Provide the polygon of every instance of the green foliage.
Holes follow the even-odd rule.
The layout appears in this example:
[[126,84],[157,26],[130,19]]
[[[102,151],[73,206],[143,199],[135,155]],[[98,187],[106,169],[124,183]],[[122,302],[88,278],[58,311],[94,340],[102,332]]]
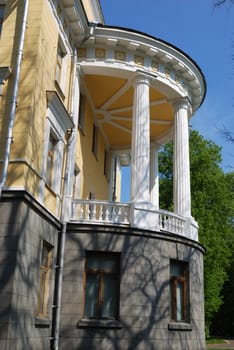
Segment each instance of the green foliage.
[[[190,132],[190,156],[191,178],[192,214],[199,224],[199,241],[206,247],[206,253],[204,261],[205,270],[205,308],[206,326],[207,334],[209,334],[210,325],[213,317],[220,307],[222,303],[222,296],[221,292],[224,283],[227,278],[227,270],[230,264],[232,251],[234,243],[233,226],[233,213],[234,205],[233,192],[234,186],[233,173],[225,174],[220,166],[221,158],[221,149],[214,143],[205,139],[196,131]],[[172,197],[172,158],[173,148],[171,143],[165,146],[160,155],[160,207],[171,210],[173,198]]]

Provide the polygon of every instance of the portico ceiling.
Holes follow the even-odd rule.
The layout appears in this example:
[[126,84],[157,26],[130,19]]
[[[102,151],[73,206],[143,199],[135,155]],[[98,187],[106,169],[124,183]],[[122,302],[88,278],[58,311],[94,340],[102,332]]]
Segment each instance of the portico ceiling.
[[[132,80],[118,77],[99,75],[86,75],[84,79],[85,85],[88,92],[91,103],[95,112],[96,122],[99,126],[107,142],[112,149],[129,149],[131,145],[132,118],[133,112],[134,89]],[[166,134],[170,132],[173,124],[173,117],[174,113],[171,104],[168,102],[167,97],[152,86],[150,88],[150,134],[151,142],[155,142]]]

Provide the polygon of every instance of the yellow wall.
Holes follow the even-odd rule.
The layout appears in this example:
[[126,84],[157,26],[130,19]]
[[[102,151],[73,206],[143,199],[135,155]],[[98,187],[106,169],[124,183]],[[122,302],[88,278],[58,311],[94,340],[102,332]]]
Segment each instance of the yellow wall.
[[[38,197],[39,184],[42,167],[45,127],[47,105],[46,96],[46,90],[56,90],[55,80],[55,71],[59,30],[52,13],[48,1],[40,0],[34,0],[29,2],[29,8],[22,63],[20,75],[20,79],[15,120],[13,132],[13,140],[10,159],[13,160],[21,159],[21,162],[10,163],[7,186],[17,186],[24,187],[36,197]],[[6,15],[4,21],[0,42],[0,66],[9,66],[14,70],[19,37],[20,25],[22,18],[23,0],[17,2],[9,0],[6,6]],[[13,78],[13,74],[4,86],[0,106],[4,116],[3,120],[0,124],[0,136],[1,159],[3,156],[3,151],[5,148],[5,139],[8,125],[9,115],[9,108],[12,94]],[[71,72],[71,56],[69,51],[66,56],[66,80],[64,88],[64,105],[68,107]],[[47,200],[50,210],[54,211],[54,201]]]
[[94,117],[90,106],[86,98],[85,121],[85,125],[84,136],[79,129],[78,136],[77,149],[76,162],[81,172],[81,198],[85,199],[89,199],[89,193],[92,192],[95,194],[95,199],[108,200],[109,192],[109,183],[104,173],[104,162],[105,144],[102,135],[99,129],[98,142],[98,149],[97,160],[92,151],[92,143],[93,131]]
[[[47,108],[46,91],[56,91],[62,99],[63,96],[55,83],[55,74],[58,38],[59,38],[59,29],[48,2],[44,0],[29,1],[29,9],[22,62],[15,120],[13,132],[13,142],[11,147],[10,164],[8,171],[7,186],[15,186],[24,188],[38,199],[40,183],[40,176],[42,168],[46,115]],[[92,151],[92,138],[94,118],[91,108],[87,102],[86,106],[85,135],[78,132],[78,139],[76,159],[76,163],[79,167],[81,172],[81,197],[88,199],[90,192],[94,193],[96,199],[108,199],[109,189],[109,184],[104,173],[104,164],[105,144],[99,129],[97,160]],[[6,6],[6,13],[0,41],[0,67],[9,66],[14,70],[19,37],[20,27],[22,20],[23,0],[17,2],[9,0]],[[1,111],[4,116],[0,123],[0,137],[1,158],[2,160],[5,147],[5,139],[8,126],[10,102],[12,97],[13,79],[14,75],[12,74],[3,88],[3,95],[0,103]],[[68,51],[64,59],[66,67],[66,80],[64,86],[64,105],[69,110],[71,75],[72,68],[71,53]],[[56,196],[50,188],[46,186],[45,191],[45,205],[55,214],[56,202]]]

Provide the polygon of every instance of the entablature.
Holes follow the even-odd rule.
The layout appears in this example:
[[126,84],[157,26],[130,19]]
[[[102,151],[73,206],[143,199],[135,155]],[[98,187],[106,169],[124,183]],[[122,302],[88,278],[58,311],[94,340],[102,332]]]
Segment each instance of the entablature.
[[192,104],[193,114],[203,101],[206,90],[206,85],[204,77],[201,71],[194,61],[181,51],[173,46],[165,42],[142,33],[136,32],[121,28],[102,26],[97,26],[94,33],[82,46],[78,48],[78,63],[89,73],[90,66],[102,67],[107,69],[106,74],[112,68],[126,71],[135,71],[141,69],[147,74],[151,74],[156,77],[158,81],[166,85],[176,92],[182,97],[188,97]]

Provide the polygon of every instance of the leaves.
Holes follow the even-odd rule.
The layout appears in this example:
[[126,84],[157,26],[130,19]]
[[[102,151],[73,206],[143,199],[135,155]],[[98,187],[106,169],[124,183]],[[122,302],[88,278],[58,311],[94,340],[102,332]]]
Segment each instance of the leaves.
[[[199,224],[199,239],[206,249],[206,253],[204,261],[205,271],[205,312],[207,329],[209,329],[213,317],[222,304],[222,297],[221,293],[224,283],[228,276],[227,271],[230,264],[234,243],[233,227],[234,223],[234,173],[225,174],[220,166],[221,162],[221,148],[211,141],[205,139],[196,131],[191,131],[190,136],[190,158],[191,180],[192,214]],[[173,206],[173,197],[172,193],[173,183],[173,166],[172,162],[173,154],[173,149],[172,144],[168,144],[163,148],[159,158],[160,184],[160,207],[165,209],[172,210]]]

